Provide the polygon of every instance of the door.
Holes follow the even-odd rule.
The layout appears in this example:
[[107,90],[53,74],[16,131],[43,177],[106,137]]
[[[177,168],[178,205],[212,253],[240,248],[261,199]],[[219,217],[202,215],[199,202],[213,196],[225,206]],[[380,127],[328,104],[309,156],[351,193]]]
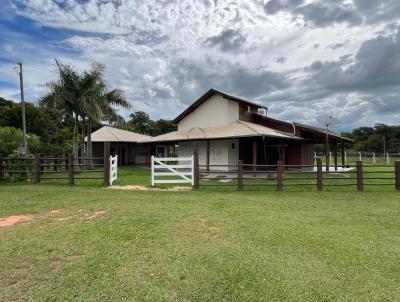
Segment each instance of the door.
[[167,146],[163,145],[157,145],[156,148],[156,157],[166,157],[168,156],[167,151]]

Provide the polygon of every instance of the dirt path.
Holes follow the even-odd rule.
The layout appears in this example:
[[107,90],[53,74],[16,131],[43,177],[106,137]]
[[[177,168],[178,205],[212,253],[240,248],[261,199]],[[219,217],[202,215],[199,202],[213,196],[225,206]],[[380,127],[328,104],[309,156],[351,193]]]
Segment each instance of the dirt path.
[[159,188],[143,186],[133,185],[127,185],[125,186],[111,186],[106,188],[108,189],[112,189],[127,190],[146,191],[187,191],[191,190],[191,187],[181,187],[163,188]]
[[0,227],[7,227],[12,226],[18,222],[27,221],[31,220],[33,217],[32,215],[15,215],[0,219]]

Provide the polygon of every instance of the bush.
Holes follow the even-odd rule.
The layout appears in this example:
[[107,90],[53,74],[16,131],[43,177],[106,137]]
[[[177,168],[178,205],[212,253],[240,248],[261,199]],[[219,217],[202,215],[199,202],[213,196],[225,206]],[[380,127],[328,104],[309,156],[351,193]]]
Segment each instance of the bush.
[[[23,130],[11,127],[0,127],[0,154],[7,156],[13,153],[16,153],[18,149],[22,144],[23,138]],[[35,153],[39,151],[41,147],[41,143],[39,137],[33,134],[29,134],[28,139],[28,148],[31,153]]]

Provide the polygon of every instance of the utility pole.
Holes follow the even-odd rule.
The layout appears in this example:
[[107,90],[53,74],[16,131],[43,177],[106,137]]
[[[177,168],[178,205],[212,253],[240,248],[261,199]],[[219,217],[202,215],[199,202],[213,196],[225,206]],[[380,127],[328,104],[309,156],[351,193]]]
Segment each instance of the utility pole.
[[28,152],[27,134],[26,131],[26,123],[25,104],[24,96],[23,77],[23,69],[22,62],[18,62],[17,64],[19,68],[18,74],[19,72],[20,86],[21,105],[22,111],[22,117],[23,137],[23,156],[27,156]]

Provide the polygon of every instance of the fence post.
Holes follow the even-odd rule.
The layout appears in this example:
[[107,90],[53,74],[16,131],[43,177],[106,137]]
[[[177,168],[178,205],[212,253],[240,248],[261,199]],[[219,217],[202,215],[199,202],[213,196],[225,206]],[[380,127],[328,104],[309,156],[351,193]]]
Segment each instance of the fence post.
[[68,163],[69,153],[65,153],[67,154],[64,154],[65,162],[65,170],[68,171]]
[[400,161],[395,161],[395,187],[397,191],[400,191]]
[[363,191],[364,187],[363,176],[363,165],[362,161],[357,161],[357,190],[359,191]]
[[195,189],[198,189],[199,187],[199,157],[197,147],[194,152],[193,158],[194,162],[193,167],[193,178],[194,178],[193,182],[193,186],[191,186]]
[[3,156],[0,152],[0,181],[3,180],[5,180],[5,168],[3,164]]
[[282,161],[278,161],[277,164],[277,189],[278,191],[282,191],[283,189],[283,163]]
[[[154,155],[151,155],[151,160],[150,158],[151,162],[151,186],[154,186],[154,178],[155,180],[154,173]],[[192,181],[192,186],[193,184],[193,179]],[[192,169],[194,166],[193,164]]]
[[44,159],[43,160],[44,154],[42,153],[39,154],[40,168],[40,174],[43,175],[44,175],[45,170]]
[[35,183],[39,183],[40,182],[41,170],[41,163],[40,154],[38,153],[37,152],[34,156],[34,181]]
[[244,161],[240,160],[238,162],[238,190],[243,190],[243,162]]
[[110,142],[104,142],[104,159],[103,163],[104,169],[104,178],[103,183],[104,181],[104,186],[109,186],[110,184],[110,162],[109,164],[110,158]]
[[69,184],[72,185],[74,184],[74,163],[75,157],[74,159],[74,154],[70,153],[68,157],[68,176]]
[[321,159],[317,159],[317,187],[318,191],[322,191],[323,185],[323,178],[322,167],[322,163]]

